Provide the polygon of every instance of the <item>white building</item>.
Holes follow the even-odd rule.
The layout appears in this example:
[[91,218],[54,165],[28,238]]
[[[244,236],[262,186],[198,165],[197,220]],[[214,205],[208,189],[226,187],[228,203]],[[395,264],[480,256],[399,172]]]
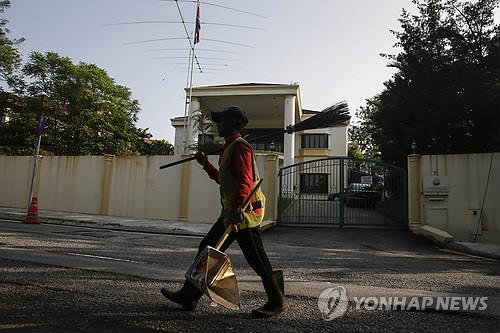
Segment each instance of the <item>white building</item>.
[[[226,107],[232,105],[237,105],[245,111],[249,120],[245,134],[250,140],[255,137],[282,130],[287,126],[304,120],[319,112],[303,109],[302,105],[299,86],[292,84],[277,84],[245,83],[239,84],[193,87],[190,114],[201,108],[202,112],[221,111]],[[330,128],[300,132],[292,135],[286,134],[281,134],[252,143],[256,151],[273,151],[283,153],[284,161],[284,166],[330,156],[347,156],[347,132],[348,122],[340,126]],[[190,145],[197,141],[199,133],[194,126],[192,131],[185,127],[185,117],[181,116],[171,119],[171,123],[175,128],[175,155],[182,155],[185,151],[185,147]]]

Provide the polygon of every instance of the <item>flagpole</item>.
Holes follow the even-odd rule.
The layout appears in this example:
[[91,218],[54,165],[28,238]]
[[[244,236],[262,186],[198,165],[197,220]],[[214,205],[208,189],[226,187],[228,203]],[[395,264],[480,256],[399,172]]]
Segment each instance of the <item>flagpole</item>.
[[198,24],[199,20],[199,8],[200,2],[197,0],[197,9],[195,21],[195,27],[194,34],[192,40],[193,40],[192,47],[192,53],[190,70],[189,91],[189,99],[188,122],[187,120],[188,127],[187,132],[188,136],[188,140],[186,143],[186,153],[190,150],[187,144],[188,142],[191,143],[193,130],[192,125],[192,115],[193,111],[192,104],[192,91],[194,64],[195,53],[195,49],[198,39],[197,32],[199,28]]
[[[194,60],[194,56],[191,58],[191,63],[189,89],[189,103],[188,124],[188,130],[187,132],[189,137],[188,138],[188,142],[191,143],[192,137],[192,130],[193,132],[192,123],[192,112],[193,114],[192,105],[192,92],[193,74]],[[195,44],[193,44],[192,52],[193,54],[194,55],[195,49]]]
[[[188,98],[186,95],[185,97],[184,119],[184,145],[183,150],[185,154],[187,154],[187,150],[188,134],[187,130],[188,112]],[[188,64],[188,68],[186,82],[186,87],[189,87],[190,76],[191,66],[191,57],[195,58],[194,57],[194,55],[192,51],[192,48],[190,46],[189,53]]]

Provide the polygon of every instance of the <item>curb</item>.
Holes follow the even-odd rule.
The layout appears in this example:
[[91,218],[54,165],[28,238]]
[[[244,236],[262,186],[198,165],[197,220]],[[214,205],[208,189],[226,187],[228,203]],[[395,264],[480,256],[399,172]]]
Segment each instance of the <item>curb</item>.
[[[173,235],[199,237],[204,237],[206,233],[204,232],[195,232],[181,228],[164,229],[152,227],[136,226],[125,226],[115,222],[105,223],[105,224],[92,221],[79,220],[56,217],[44,216],[39,214],[38,217],[41,223],[54,225],[73,226],[94,229],[103,229],[117,231],[123,231],[156,234]],[[10,213],[0,212],[0,218],[12,220],[16,220],[22,222],[24,219],[24,214],[16,213]],[[263,232],[276,226],[275,221],[263,221],[260,230]]]
[[451,242],[447,244],[446,245],[447,248],[453,250],[463,252],[474,255],[489,258],[489,259],[500,260],[500,255],[493,253],[482,251],[470,248],[461,244],[455,242]]
[[[92,229],[103,229],[117,231],[124,231],[144,233],[155,234],[175,235],[184,236],[203,237],[205,233],[192,232],[181,228],[174,228],[170,230],[166,230],[152,227],[134,227],[124,226],[118,223],[101,224],[93,221],[85,221],[44,216],[39,214],[40,223],[45,224],[69,226],[74,226]],[[15,213],[0,213],[0,218],[19,221],[22,222],[24,218],[23,215]]]

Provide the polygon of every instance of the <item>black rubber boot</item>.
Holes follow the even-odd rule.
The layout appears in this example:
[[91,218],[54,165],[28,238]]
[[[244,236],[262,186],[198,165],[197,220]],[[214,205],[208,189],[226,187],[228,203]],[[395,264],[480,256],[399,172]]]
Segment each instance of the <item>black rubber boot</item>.
[[276,270],[278,271],[273,271],[273,276],[276,280],[280,289],[281,292],[283,296],[285,295],[284,288],[284,282],[283,271],[281,270]]
[[161,294],[171,301],[181,306],[186,310],[190,311],[194,311],[197,305],[200,298],[202,297],[203,293],[186,280],[181,289],[175,292],[167,290],[166,288],[161,288]]
[[284,290],[284,286],[283,271],[274,271],[271,281],[263,281],[264,288],[268,297],[268,300],[266,304],[260,308],[252,311],[252,318],[268,318],[277,315],[283,311],[285,304]]

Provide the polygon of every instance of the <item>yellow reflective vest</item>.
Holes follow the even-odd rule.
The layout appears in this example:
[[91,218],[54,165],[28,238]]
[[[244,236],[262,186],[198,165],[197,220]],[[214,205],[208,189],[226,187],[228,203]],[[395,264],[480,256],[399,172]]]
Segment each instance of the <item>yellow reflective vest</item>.
[[[222,210],[222,214],[224,218],[224,223],[227,228],[230,224],[232,222],[228,220],[229,212],[232,209],[231,205],[237,188],[236,179],[232,174],[231,169],[231,158],[235,145],[240,144],[245,144],[251,149],[253,161],[254,187],[258,180],[260,179],[253,149],[247,141],[242,138],[236,138],[225,150],[219,162],[219,179]],[[243,213],[244,217],[244,221],[237,226],[241,229],[258,227],[264,218],[265,206],[265,197],[260,187],[253,196],[247,208]]]

